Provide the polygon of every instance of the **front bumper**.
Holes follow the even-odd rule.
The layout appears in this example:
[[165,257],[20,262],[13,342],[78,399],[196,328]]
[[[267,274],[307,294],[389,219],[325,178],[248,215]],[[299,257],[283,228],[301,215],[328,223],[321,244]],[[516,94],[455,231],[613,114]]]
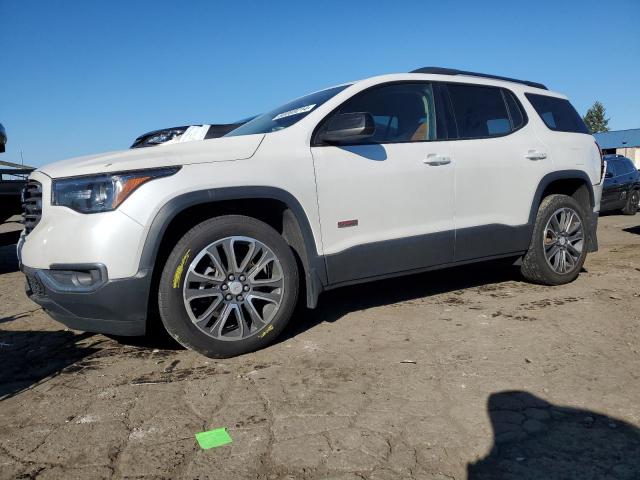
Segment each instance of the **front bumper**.
[[36,269],[21,265],[21,269],[26,276],[27,281],[26,292],[30,299],[41,306],[51,317],[72,329],[90,332],[127,336],[145,335],[151,275],[148,271],[139,272],[137,276],[109,281],[106,268],[99,264],[83,264],[81,265],[53,265],[51,269]]

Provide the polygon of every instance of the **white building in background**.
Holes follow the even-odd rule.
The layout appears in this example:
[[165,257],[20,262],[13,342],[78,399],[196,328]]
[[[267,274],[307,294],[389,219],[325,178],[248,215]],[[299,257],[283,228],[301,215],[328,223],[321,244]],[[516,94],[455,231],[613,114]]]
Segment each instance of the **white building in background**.
[[640,168],[640,128],[635,129],[631,129],[605,132],[593,134],[596,140],[605,154],[617,154],[622,155],[632,160],[635,164],[637,168]]

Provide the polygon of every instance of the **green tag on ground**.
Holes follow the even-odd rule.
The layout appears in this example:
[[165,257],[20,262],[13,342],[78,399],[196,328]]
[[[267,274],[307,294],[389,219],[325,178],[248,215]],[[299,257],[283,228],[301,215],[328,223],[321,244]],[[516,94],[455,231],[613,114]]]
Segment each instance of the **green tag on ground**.
[[195,434],[196,439],[199,445],[203,449],[208,449],[221,446],[228,444],[232,442],[232,440],[225,428],[218,428],[210,431],[200,432]]

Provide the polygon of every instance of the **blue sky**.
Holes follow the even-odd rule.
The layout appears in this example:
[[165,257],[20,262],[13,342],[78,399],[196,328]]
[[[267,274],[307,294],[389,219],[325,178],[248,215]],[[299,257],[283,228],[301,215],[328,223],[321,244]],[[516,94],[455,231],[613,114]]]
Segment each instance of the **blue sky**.
[[539,81],[570,96],[581,114],[597,99],[605,103],[612,129],[640,128],[640,0],[586,1],[378,1],[220,1],[108,0],[97,1],[0,0],[0,119],[9,134],[8,150],[0,159],[19,162],[21,149],[26,163],[37,166],[66,157],[127,148],[135,137],[148,130],[184,124],[226,122],[262,112],[299,95],[328,86],[381,73],[401,72],[428,65],[452,67]]

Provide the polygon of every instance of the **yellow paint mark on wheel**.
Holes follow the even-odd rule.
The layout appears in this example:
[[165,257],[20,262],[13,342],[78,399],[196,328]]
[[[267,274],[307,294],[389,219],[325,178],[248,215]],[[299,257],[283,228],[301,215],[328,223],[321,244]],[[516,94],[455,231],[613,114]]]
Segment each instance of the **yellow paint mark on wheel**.
[[259,338],[263,338],[273,330],[274,328],[272,324],[270,324],[264,331],[259,334]]
[[173,281],[173,288],[175,289],[179,288],[182,275],[185,265],[190,255],[190,250],[187,250],[187,251],[182,258],[180,263],[177,268],[174,274]]

